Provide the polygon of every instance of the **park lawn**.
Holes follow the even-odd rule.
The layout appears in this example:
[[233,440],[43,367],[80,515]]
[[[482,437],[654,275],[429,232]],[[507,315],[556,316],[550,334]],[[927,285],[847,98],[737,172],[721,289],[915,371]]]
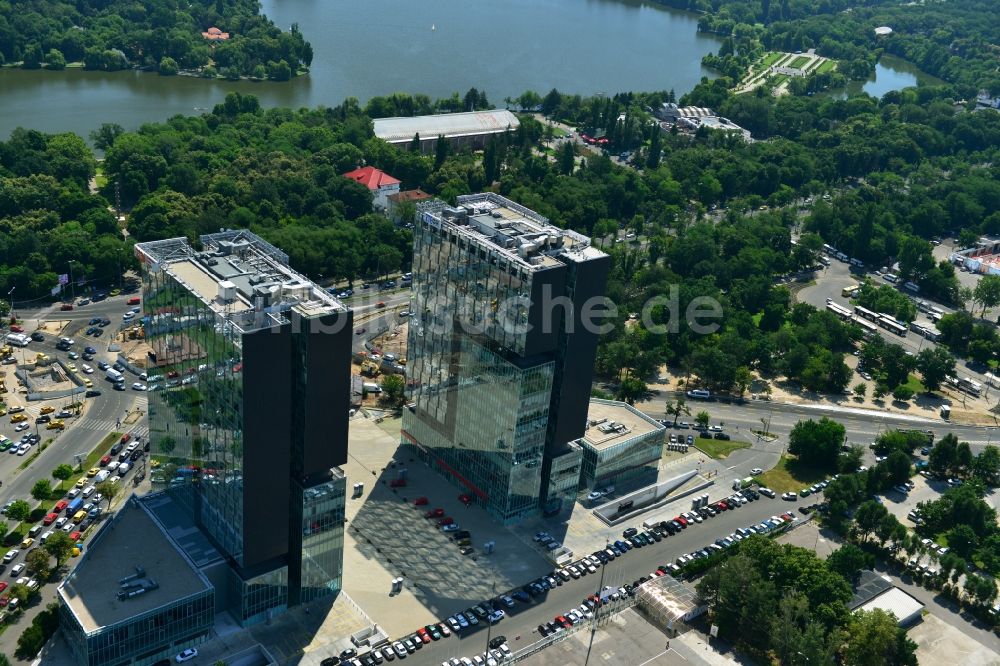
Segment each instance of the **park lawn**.
[[825,479],[828,475],[825,471],[800,464],[795,455],[787,454],[781,457],[778,464],[772,469],[759,476],[755,477],[759,484],[773,490],[777,493],[790,492],[797,492],[803,488]]
[[825,60],[815,69],[815,73],[820,74],[826,73],[832,71],[836,66],[836,61],[832,60]]
[[568,135],[568,132],[562,128],[557,126],[552,126],[552,133],[554,137],[560,137]]
[[773,65],[781,59],[785,54],[781,52],[770,52],[765,55],[761,64],[761,68],[765,69]]
[[730,455],[733,451],[750,447],[749,443],[741,441],[729,440],[730,441],[712,439],[703,437],[697,437],[695,444],[696,448],[702,451],[714,459],[724,459]]
[[915,395],[926,392],[926,388],[923,384],[921,380],[914,375],[910,374],[907,381],[902,385],[909,387],[913,391]]
[[789,65],[789,67],[799,69],[808,62],[811,61],[809,57],[800,55],[793,59]]

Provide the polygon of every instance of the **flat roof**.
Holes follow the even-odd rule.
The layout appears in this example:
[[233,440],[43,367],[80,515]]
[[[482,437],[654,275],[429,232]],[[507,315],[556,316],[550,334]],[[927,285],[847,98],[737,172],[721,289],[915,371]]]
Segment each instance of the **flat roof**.
[[645,435],[658,430],[666,430],[663,425],[648,417],[626,403],[596,399],[592,399],[589,404],[587,429],[583,437],[579,440],[581,444],[597,450],[601,450]]
[[[126,504],[86,547],[80,561],[57,590],[87,634],[210,589],[208,581],[201,575],[162,531],[140,502],[133,500]],[[143,567],[145,579],[159,586],[130,599],[118,599],[119,579],[136,572],[136,567]]]
[[292,311],[307,318],[348,310],[341,302],[307,278],[290,268],[287,254],[247,230],[225,230],[218,233],[200,236],[200,250],[193,247],[185,237],[135,244],[135,254],[148,272],[164,271],[173,277],[193,295],[241,332],[264,329],[288,323],[287,314]]
[[852,610],[864,604],[893,587],[892,580],[871,570],[862,570],[858,577],[858,581],[854,587],[853,596],[848,605]]
[[505,108],[492,110],[405,117],[381,118],[373,120],[375,136],[390,143],[411,141],[417,133],[423,139],[433,139],[439,136],[448,138],[498,133],[517,129],[520,123],[516,116]]
[[857,610],[869,611],[879,609],[893,614],[901,626],[909,624],[920,616],[924,607],[923,603],[899,588],[893,587],[860,606]]
[[418,211],[424,220],[430,219],[432,224],[464,238],[487,251],[531,271],[547,269],[565,264],[556,257],[575,262],[581,262],[607,256],[591,244],[591,239],[577,232],[555,226],[545,217],[500,195],[490,192],[457,196],[455,207],[449,207],[444,201],[434,200],[418,204]]

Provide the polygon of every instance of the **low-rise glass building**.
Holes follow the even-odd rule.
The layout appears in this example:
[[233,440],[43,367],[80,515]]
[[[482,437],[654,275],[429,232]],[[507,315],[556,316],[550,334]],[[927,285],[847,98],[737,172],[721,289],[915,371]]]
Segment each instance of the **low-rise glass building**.
[[598,490],[610,486],[628,483],[635,485],[656,480],[658,467],[664,444],[665,426],[626,403],[591,398],[586,433],[576,443],[583,450],[580,489]]
[[108,521],[88,543],[80,560],[58,589],[60,623],[72,652],[79,666],[130,665],[145,666],[174,656],[182,650],[208,640],[215,617],[215,591],[207,579],[163,531],[141,502],[133,498],[112,520]]

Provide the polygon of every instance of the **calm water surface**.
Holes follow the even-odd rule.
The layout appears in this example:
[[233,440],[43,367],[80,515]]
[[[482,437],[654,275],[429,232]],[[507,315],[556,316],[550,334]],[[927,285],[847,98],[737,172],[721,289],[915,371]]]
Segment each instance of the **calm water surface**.
[[129,129],[176,114],[190,114],[209,109],[231,91],[256,94],[264,104],[297,107],[334,106],[350,95],[364,99],[397,91],[420,92],[439,98],[475,86],[486,91],[493,103],[503,107],[503,99],[531,88],[543,94],[552,88],[585,95],[604,92],[674,89],[680,94],[691,89],[702,76],[713,76],[699,64],[703,55],[718,48],[718,39],[697,33],[697,17],[648,3],[613,0],[367,0],[262,0],[263,12],[284,30],[297,22],[316,52],[310,75],[285,83],[221,82],[134,72],[105,73],[70,70],[63,72],[0,70],[0,138],[19,125],[48,132],[73,131],[85,136],[103,122],[116,122]]
[[910,62],[887,54],[882,56],[877,64],[874,74],[867,81],[852,81],[846,88],[846,93],[864,92],[879,99],[888,92],[921,84],[938,85],[946,82],[922,71]]

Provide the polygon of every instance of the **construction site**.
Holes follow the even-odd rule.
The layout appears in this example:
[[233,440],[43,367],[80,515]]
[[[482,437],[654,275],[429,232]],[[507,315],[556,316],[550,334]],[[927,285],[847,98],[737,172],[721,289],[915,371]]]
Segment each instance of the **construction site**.
[[352,408],[395,408],[384,404],[381,386],[384,376],[397,375],[406,378],[408,315],[404,307],[394,311],[376,311],[368,316],[358,316],[355,321],[356,334],[358,338],[352,357]]

